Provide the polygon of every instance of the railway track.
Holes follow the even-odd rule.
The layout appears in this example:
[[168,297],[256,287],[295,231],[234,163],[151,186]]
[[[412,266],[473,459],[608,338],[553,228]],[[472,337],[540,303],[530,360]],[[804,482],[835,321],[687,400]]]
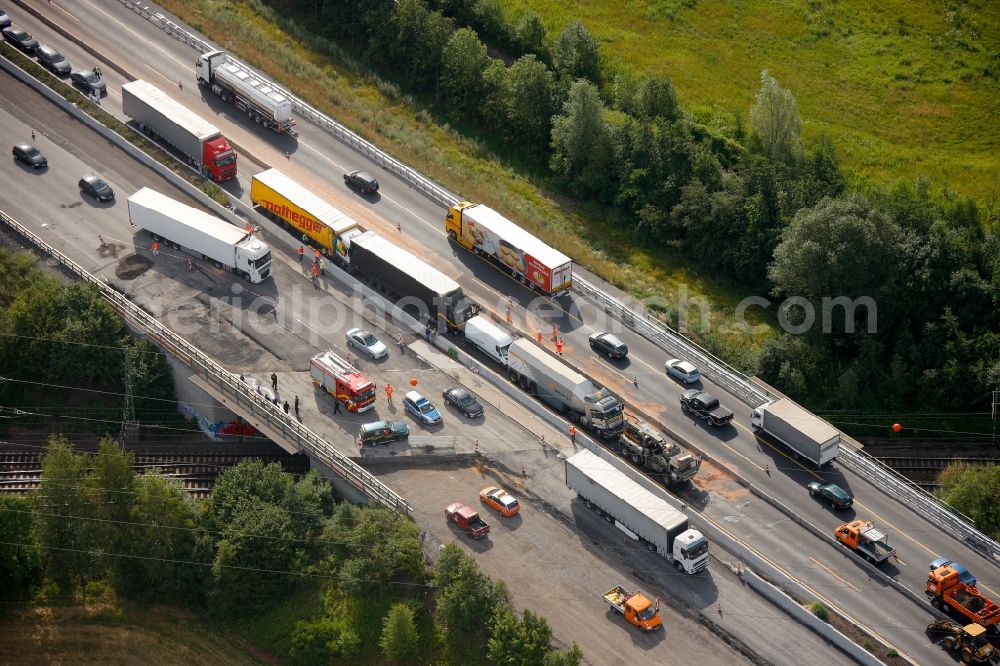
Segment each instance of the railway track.
[[972,458],[962,457],[940,458],[877,456],[879,460],[923,488],[931,490],[940,487],[938,476],[945,469],[950,466],[955,466],[963,468],[986,467],[1000,465],[1000,458]]
[[[205,498],[210,493],[219,474],[247,459],[261,459],[266,465],[273,462],[280,464],[284,470],[299,477],[309,471],[309,461],[306,456],[283,453],[237,452],[217,452],[195,453],[186,451],[178,452],[163,451],[154,453],[146,452],[136,453],[134,468],[138,474],[154,470],[166,477],[178,480],[191,495],[197,499]],[[41,452],[0,452],[0,493],[23,494],[39,487],[41,474]]]

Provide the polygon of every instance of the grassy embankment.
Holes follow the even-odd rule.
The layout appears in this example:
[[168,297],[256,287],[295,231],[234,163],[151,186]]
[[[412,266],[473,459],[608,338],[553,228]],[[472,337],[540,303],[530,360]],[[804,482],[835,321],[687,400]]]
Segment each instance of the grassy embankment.
[[[630,233],[618,232],[606,209],[576,206],[551,194],[500,161],[485,148],[432,116],[393,85],[363,74],[313,47],[301,36],[292,37],[256,14],[248,4],[213,0],[164,0],[161,4],[219,43],[234,40],[234,54],[288,85],[294,92],[391,154],[423,172],[464,197],[491,204],[608,281],[642,299],[670,303],[702,297],[712,304],[712,329],[730,331],[703,336],[700,340],[735,364],[745,366],[768,334],[752,336],[734,326],[733,312],[740,299],[747,295],[741,287],[698,272],[673,253],[636,247]],[[700,318],[700,310],[692,308],[689,315],[693,321]],[[667,317],[676,316],[676,308],[666,306]],[[750,310],[751,319],[759,310]]]
[[1000,3],[983,0],[960,2],[843,0],[835,3],[806,0],[738,3],[725,0],[606,0],[581,4],[564,0],[542,3],[524,0],[500,0],[506,12],[514,14],[529,7],[541,14],[553,38],[564,24],[578,18],[601,40],[607,67],[613,69],[624,63],[639,70],[670,75],[683,105],[710,123],[717,113],[726,124],[734,111],[746,116],[765,68],[797,97],[807,147],[823,131],[832,137],[850,182],[856,185],[912,182],[921,174],[957,193],[976,197],[982,205],[995,209],[1000,195],[997,155],[1000,151],[1000,134],[996,130],[1000,88]]

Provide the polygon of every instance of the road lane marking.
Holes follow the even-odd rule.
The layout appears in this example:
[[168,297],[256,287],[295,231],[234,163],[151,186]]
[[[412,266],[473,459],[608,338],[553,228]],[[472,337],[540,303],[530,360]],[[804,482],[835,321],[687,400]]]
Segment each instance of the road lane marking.
[[93,8],[93,9],[120,26],[144,44],[144,46],[154,48],[168,58],[178,64],[186,68],[190,66],[188,63],[182,61],[175,57],[169,52],[160,47],[152,40],[138,33],[120,21],[114,16],[101,9],[100,6],[88,0],[84,1]]
[[856,586],[846,579],[842,577],[810,555],[808,559],[816,565],[824,570],[832,576],[854,590],[861,592],[860,588]]

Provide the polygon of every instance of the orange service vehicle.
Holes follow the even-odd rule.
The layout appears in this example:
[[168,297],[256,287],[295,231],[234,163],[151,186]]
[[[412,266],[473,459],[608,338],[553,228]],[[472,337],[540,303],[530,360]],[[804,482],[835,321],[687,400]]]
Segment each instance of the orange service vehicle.
[[332,351],[328,351],[315,355],[310,362],[310,373],[314,384],[322,388],[330,395],[344,404],[349,412],[363,412],[373,408],[376,398],[376,385],[346,361]]
[[996,632],[1000,621],[1000,606],[980,593],[976,587],[962,582],[957,571],[948,564],[929,572],[925,591],[934,607],[942,611],[951,610],[972,623],[978,623],[992,632]]
[[653,602],[639,592],[628,592],[622,585],[617,585],[603,595],[604,600],[609,604],[614,611],[624,616],[627,621],[643,631],[653,631],[662,626],[662,620],[659,609],[659,601]]
[[479,495],[481,502],[495,510],[504,517],[512,517],[518,514],[520,509],[518,501],[504,489],[497,487],[487,487],[482,490]]

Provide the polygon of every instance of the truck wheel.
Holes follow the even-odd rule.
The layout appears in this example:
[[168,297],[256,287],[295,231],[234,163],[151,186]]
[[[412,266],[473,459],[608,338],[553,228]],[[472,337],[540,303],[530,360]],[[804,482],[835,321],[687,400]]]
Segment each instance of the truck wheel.
[[651,542],[647,541],[643,541],[647,549],[652,552],[656,552],[657,548],[656,545]]
[[689,409],[686,403],[682,402],[681,403],[681,408],[683,412],[687,412],[690,410]]
[[639,464],[641,459],[639,455],[635,454],[633,454],[629,456],[632,462],[632,463],[637,465]]
[[448,236],[451,241],[457,241],[457,236],[456,231],[452,230],[448,232]]
[[949,635],[945,637],[942,641],[942,646],[948,650],[954,650],[957,646],[957,642],[954,636]]
[[529,379],[525,376],[521,376],[519,379],[519,384],[524,391],[528,391],[530,384]]
[[964,647],[961,652],[961,659],[964,664],[970,664],[974,663],[973,654],[971,649],[967,647]]
[[931,599],[931,605],[935,608],[939,610],[942,610],[942,606],[941,601],[937,598],[935,597]]

